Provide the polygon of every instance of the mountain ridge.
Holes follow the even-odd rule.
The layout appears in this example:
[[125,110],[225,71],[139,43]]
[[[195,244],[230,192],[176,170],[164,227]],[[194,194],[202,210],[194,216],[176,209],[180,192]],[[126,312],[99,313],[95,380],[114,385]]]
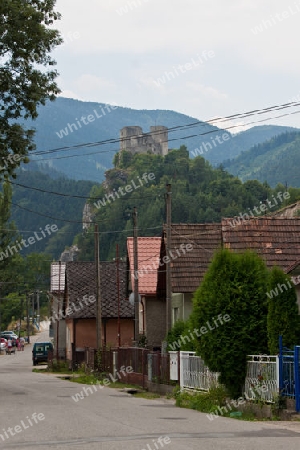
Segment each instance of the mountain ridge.
[[[35,140],[37,149],[29,154],[31,160],[64,173],[67,177],[78,180],[90,180],[96,182],[103,182],[105,171],[113,167],[113,157],[119,150],[119,141],[121,128],[134,125],[140,126],[144,132],[149,132],[150,126],[161,125],[171,128],[190,125],[197,122],[197,128],[189,126],[185,129],[175,129],[169,133],[169,148],[178,148],[182,145],[186,145],[192,157],[195,150],[205,144],[212,143],[212,139],[218,135],[226,134],[228,138],[205,152],[205,158],[214,165],[221,164],[224,159],[233,158],[253,145],[266,140],[292,127],[268,126],[257,127],[234,135],[228,131],[216,127],[187,115],[169,110],[139,110],[96,102],[85,102],[78,100],[59,97],[53,102],[49,102],[39,109],[39,116],[32,124],[36,130]],[[115,143],[109,142],[101,146],[92,144],[101,141],[109,141],[115,139]],[[81,146],[90,142],[90,146]],[[87,116],[91,116],[89,122]],[[68,130],[64,134],[62,130]]]
[[261,182],[267,182],[271,187],[275,187],[279,183],[286,184],[293,187],[300,187],[300,176],[298,168],[300,163],[300,132],[293,131],[284,133],[265,142],[257,145],[242,153],[234,159],[225,161],[223,163],[224,168],[229,172],[238,177],[244,182],[251,179],[255,179]]

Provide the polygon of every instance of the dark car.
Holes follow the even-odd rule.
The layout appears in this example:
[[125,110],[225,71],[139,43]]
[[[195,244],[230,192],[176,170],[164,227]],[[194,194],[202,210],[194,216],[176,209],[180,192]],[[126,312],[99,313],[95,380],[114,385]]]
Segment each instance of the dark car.
[[33,347],[32,354],[32,358],[33,364],[34,366],[41,362],[47,363],[48,361],[48,351],[53,351],[53,346],[51,342],[36,342]]

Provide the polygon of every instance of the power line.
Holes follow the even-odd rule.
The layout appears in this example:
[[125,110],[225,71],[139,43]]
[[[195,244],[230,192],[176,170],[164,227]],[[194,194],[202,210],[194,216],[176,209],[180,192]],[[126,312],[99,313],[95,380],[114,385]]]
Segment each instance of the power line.
[[10,204],[31,213],[54,220],[71,223],[78,223],[82,224],[83,222],[82,220],[78,221],[65,219],[63,218],[56,218],[52,216],[47,215],[30,209],[20,205],[11,201],[9,201]]
[[[70,223],[77,223],[82,225],[84,223],[92,224],[97,223],[103,223],[108,221],[108,219],[106,219],[99,221],[98,220],[94,222],[85,222],[82,220],[78,221],[65,219],[63,218],[56,218],[30,209],[17,204],[11,201],[10,202],[8,202],[17,207],[19,208],[27,211],[31,213],[55,220]],[[125,233],[130,231],[131,232],[134,230],[132,229],[128,230],[120,230],[104,231],[100,233],[102,234],[117,233]],[[140,229],[138,230],[142,231],[150,229],[155,229],[160,228],[160,226],[158,227],[151,227]],[[18,230],[15,230],[15,233],[18,233]],[[59,230],[56,232],[59,233]]]
[[[58,192],[54,191],[50,191],[39,188],[34,188],[36,187],[29,186],[9,180],[5,180],[5,182],[7,182],[13,185],[21,187],[25,189],[28,189],[44,193],[51,194],[64,197],[73,198],[85,199],[85,200],[89,199],[90,200],[100,200],[100,196],[96,197],[84,196],[68,194]],[[153,195],[150,196],[144,195],[139,197],[135,196],[134,195],[134,200],[141,199],[149,198],[153,198],[157,197],[157,195],[153,196]],[[120,197],[117,199],[124,200],[128,200],[132,197]],[[116,195],[113,192],[112,195]],[[159,193],[158,196],[160,195]]]
[[[234,114],[229,116],[221,117],[205,121],[198,121],[188,124],[171,127],[166,127],[166,131],[169,133],[180,131],[189,128],[189,129],[198,126],[207,126],[207,124],[212,124],[234,120],[241,119],[252,116],[256,114],[265,114],[273,111],[277,111],[298,106],[300,105],[300,103],[294,102],[289,103],[261,109],[257,109],[252,111]],[[103,146],[103,145],[123,142],[130,139],[133,137],[138,137],[138,135],[134,135],[129,138],[112,138],[105,140],[94,142],[78,144],[70,146],[65,146],[38,152],[32,153],[34,156],[38,156],[80,148],[99,146]],[[181,140],[213,133],[223,131],[223,129],[217,128],[205,132],[173,139],[169,139],[163,142],[171,142]],[[269,117],[261,120],[249,122],[243,125],[250,125],[267,121],[299,113],[300,109],[296,111],[273,117]],[[35,161],[40,161],[50,159],[62,159],[81,156],[77,154],[75,155],[62,156],[55,158],[40,158]],[[115,152],[120,149],[110,149],[108,150],[100,151],[84,154],[85,156],[95,154],[102,153]],[[227,130],[240,127],[240,125],[233,125],[224,128]],[[160,134],[162,131],[155,131],[150,134]],[[142,133],[146,135],[151,133]]]

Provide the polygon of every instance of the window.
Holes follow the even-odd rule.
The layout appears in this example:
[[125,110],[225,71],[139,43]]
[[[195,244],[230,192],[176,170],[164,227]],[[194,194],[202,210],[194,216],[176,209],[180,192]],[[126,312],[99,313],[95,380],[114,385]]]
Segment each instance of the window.
[[173,309],[173,323],[175,323],[179,318],[179,309],[180,308],[176,307],[174,308]]

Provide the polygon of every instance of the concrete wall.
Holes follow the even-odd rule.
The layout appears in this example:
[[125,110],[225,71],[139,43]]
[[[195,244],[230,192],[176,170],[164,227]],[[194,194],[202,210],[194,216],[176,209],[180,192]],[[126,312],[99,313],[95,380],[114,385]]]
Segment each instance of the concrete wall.
[[66,323],[64,319],[60,319],[62,320],[57,320],[52,323],[51,328],[53,332],[54,354],[57,355],[57,346],[58,348],[58,355],[59,359],[65,359],[66,357]]
[[165,340],[166,334],[166,304],[164,300],[159,300],[154,297],[145,297],[145,331],[146,333],[148,346],[153,347],[161,347],[162,341]]
[[71,360],[72,358],[72,353],[73,335],[73,321],[71,320],[66,320],[66,358],[67,360]]
[[184,320],[186,321],[189,317],[192,311],[193,305],[192,300],[193,294],[189,293],[172,293],[172,324],[173,326],[176,320]]

